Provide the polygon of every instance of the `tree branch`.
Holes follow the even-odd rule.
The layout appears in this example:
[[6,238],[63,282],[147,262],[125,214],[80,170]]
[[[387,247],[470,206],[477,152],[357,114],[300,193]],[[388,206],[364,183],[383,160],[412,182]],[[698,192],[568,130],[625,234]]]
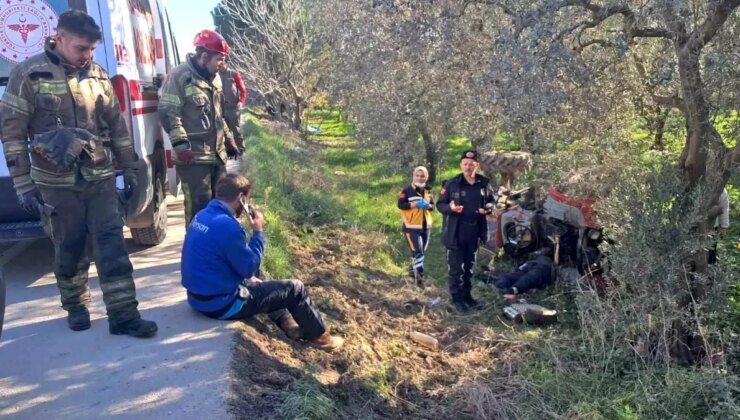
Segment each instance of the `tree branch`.
[[602,7],[592,4],[590,0],[564,0],[562,4],[557,8],[563,8],[573,6],[579,6],[592,12],[593,13],[599,13],[602,9]]
[[732,13],[740,4],[740,0],[719,0],[715,5],[713,12],[691,35],[689,42],[690,49],[701,49],[704,45],[708,44]]
[[660,38],[673,39],[675,35],[672,31],[660,28],[632,28],[629,33],[630,38]]
[[593,45],[599,45],[603,47],[612,47],[616,44],[610,41],[602,39],[593,39],[583,43],[579,42],[578,46],[574,48],[574,51],[580,53],[586,48]]
[[[622,15],[624,19],[624,24],[625,32],[630,39],[635,38],[659,38],[674,39],[675,35],[673,32],[663,28],[643,27],[635,27],[635,12],[626,4],[614,4],[605,6],[601,6],[594,4],[589,0],[565,0],[557,7],[560,9],[570,7],[580,7],[591,12],[591,20],[587,22],[582,22],[562,32],[561,35],[568,33],[579,27],[583,29],[587,29],[596,27],[606,20],[616,15]],[[740,0],[726,0],[729,1],[740,1]]]
[[678,96],[673,96],[667,97],[653,94],[652,97],[653,101],[660,105],[678,109],[679,110],[686,114],[687,110],[686,109],[686,105],[684,99]]

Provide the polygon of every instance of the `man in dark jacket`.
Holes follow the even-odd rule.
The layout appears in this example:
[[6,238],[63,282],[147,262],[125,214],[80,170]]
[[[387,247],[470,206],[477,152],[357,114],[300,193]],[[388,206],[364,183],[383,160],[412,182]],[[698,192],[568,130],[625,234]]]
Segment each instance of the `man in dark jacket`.
[[194,217],[187,231],[182,252],[182,284],[187,289],[188,303],[194,309],[212,318],[224,320],[243,319],[261,313],[268,313],[271,319],[293,339],[304,339],[321,350],[332,351],[342,346],[343,338],[331,336],[318,310],[311,300],[302,282],[297,280],[263,281],[255,277],[264,254],[265,244],[263,215],[258,211],[251,209],[249,225],[253,232],[249,242],[238,218],[247,211],[251,187],[249,181],[239,174],[229,174],[219,180],[216,186],[216,198]]
[[462,154],[460,162],[462,173],[445,182],[440,192],[437,208],[443,215],[442,242],[447,249],[447,257],[449,276],[449,289],[454,307],[461,312],[466,312],[471,309],[480,309],[481,305],[471,295],[471,280],[476,256],[479,243],[485,243],[487,239],[487,229],[486,214],[490,214],[494,201],[494,196],[489,184],[489,179],[476,173],[478,166],[476,150],[469,150]]
[[519,294],[525,293],[533,289],[538,289],[546,287],[552,283],[554,279],[553,272],[553,262],[549,248],[543,255],[539,255],[534,259],[525,263],[512,272],[505,273],[499,276],[495,280],[495,286],[505,299],[511,301],[516,300]]

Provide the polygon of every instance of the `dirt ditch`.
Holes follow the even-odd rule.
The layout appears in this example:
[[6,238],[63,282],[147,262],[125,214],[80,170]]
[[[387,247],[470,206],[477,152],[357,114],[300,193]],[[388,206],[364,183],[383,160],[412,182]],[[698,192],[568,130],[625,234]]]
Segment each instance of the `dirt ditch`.
[[[369,268],[378,247],[388,246],[387,239],[379,233],[340,228],[329,225],[311,229],[311,247],[296,238],[291,245],[296,276],[307,285],[310,294],[333,332],[345,338],[346,344],[340,351],[330,354],[290,341],[264,316],[239,324],[233,362],[234,390],[231,406],[234,417],[242,419],[267,419],[296,418],[315,419],[426,418],[430,419],[495,418],[491,410],[510,403],[511,384],[487,382],[492,375],[506,377],[529,348],[526,342],[506,337],[494,321],[498,312],[493,308],[471,316],[460,316],[450,311],[445,290],[431,286],[422,290],[413,285],[412,280]],[[409,338],[412,331],[431,335],[438,339],[439,347],[435,350],[424,348]],[[438,296],[442,300],[430,308],[427,304]],[[300,147],[312,148],[310,144],[303,142]],[[314,149],[307,152],[315,155],[321,152]]]

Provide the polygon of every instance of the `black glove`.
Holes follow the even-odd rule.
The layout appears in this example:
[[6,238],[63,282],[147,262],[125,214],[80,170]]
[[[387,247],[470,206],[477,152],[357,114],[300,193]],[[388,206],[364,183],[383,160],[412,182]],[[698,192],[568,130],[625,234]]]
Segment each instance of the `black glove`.
[[126,200],[130,199],[138,185],[138,168],[134,166],[130,166],[125,168],[123,173],[124,187],[124,196]]
[[230,139],[225,142],[226,151],[228,157],[236,159],[237,158],[242,155],[234,140]]
[[77,128],[60,128],[35,136],[31,142],[32,150],[54,165],[58,169],[65,172],[73,169],[74,165],[78,160],[82,152],[86,153],[90,160],[94,160],[93,152],[95,148],[95,142],[96,138],[93,134],[86,130]]
[[39,218],[41,213],[41,208],[44,203],[43,199],[38,188],[34,187],[33,190],[23,193],[17,194],[18,201],[20,205],[24,210],[33,215]]

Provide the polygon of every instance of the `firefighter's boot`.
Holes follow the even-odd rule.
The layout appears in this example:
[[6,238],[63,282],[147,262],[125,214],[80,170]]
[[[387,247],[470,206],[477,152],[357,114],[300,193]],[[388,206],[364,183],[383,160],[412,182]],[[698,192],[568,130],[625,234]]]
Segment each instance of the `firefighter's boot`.
[[89,329],[91,326],[90,315],[88,309],[85,307],[82,308],[68,311],[68,317],[67,319],[69,328],[74,331],[81,331]]

